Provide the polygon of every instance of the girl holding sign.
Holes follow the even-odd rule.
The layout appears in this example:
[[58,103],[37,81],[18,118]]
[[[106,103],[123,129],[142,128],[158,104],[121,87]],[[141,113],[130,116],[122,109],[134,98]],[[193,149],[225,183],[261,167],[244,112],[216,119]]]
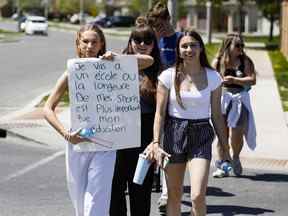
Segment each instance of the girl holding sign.
[[124,51],[124,53],[129,55],[134,54],[146,54],[152,56],[154,60],[154,64],[144,70],[139,70],[141,117],[141,147],[137,148],[118,150],[117,153],[115,169],[113,180],[111,203],[110,212],[110,216],[127,216],[127,211],[125,193],[128,184],[128,186],[130,205],[130,216],[150,216],[151,195],[154,171],[151,165],[143,184],[144,185],[138,185],[132,182],[135,171],[139,154],[142,153],[147,146],[152,141],[153,135],[153,124],[156,105],[156,95],[157,77],[161,69],[160,56],[156,36],[151,28],[142,23],[137,23],[138,26],[131,32],[127,47]]
[[[153,141],[146,150],[150,158],[156,159],[159,165],[163,165],[163,158],[168,157],[169,161],[165,169],[168,191],[167,216],[181,216],[181,208],[182,186],[185,172],[187,164],[190,173],[191,195],[192,206],[191,215],[206,215],[206,203],[205,198],[211,158],[211,147],[214,137],[214,130],[223,144],[227,144],[227,134],[225,128],[224,118],[221,113],[221,85],[222,81],[221,77],[209,64],[206,56],[204,44],[199,34],[192,30],[186,30],[177,42],[176,53],[176,65],[162,72],[158,79],[159,81],[157,91],[157,105],[154,124],[154,136]],[[164,133],[163,150],[159,147],[160,139],[162,133]],[[211,118],[214,128],[210,124],[210,118]]]
[[[68,141],[66,152],[66,163],[68,187],[75,211],[77,216],[108,216],[111,196],[111,187],[115,161],[116,151],[81,152],[77,152],[71,147],[87,140],[79,135],[79,131],[71,132],[64,127],[57,117],[55,111],[56,107],[64,93],[68,90],[68,74],[66,71],[59,79],[56,84],[45,105],[44,110],[46,120]],[[113,60],[113,54],[110,52],[106,52],[106,44],[104,35],[101,29],[95,24],[86,24],[77,32],[76,45],[77,53],[79,58],[96,58],[101,57],[104,59]],[[153,58],[147,55],[137,55],[138,65],[142,69],[150,66],[154,62]]]

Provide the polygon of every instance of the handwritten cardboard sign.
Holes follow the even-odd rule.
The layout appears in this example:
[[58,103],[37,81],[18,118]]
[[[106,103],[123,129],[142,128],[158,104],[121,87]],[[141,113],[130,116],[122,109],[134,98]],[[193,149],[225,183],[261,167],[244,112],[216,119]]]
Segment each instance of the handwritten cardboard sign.
[[67,63],[69,78],[68,79],[71,115],[71,130],[75,131],[80,128],[93,128],[96,136],[90,139],[94,142],[86,142],[74,146],[75,151],[104,151],[136,147],[140,147],[140,109],[139,86],[137,59],[133,56],[116,56],[113,61],[103,60],[95,58],[84,58],[70,59]]

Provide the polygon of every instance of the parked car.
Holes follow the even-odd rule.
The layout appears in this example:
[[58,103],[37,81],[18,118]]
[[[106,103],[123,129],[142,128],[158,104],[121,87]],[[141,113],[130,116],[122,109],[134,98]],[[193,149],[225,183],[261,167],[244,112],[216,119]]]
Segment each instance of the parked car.
[[48,23],[46,18],[45,17],[37,16],[28,16],[25,23],[25,33],[30,35],[40,33],[44,35],[48,35]]
[[135,24],[135,18],[131,16],[111,16],[111,18],[110,16],[106,22],[105,27],[127,27],[134,26]]
[[102,27],[106,27],[106,24],[110,19],[109,15],[108,17],[102,17],[94,20],[94,24],[95,23],[100,26]]

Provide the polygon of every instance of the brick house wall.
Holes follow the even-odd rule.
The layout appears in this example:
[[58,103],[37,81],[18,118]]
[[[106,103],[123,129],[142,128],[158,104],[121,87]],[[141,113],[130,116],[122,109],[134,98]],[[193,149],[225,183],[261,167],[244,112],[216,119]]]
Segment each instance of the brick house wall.
[[282,21],[281,32],[281,50],[282,52],[286,57],[288,60],[288,0],[284,0],[282,3],[282,16],[281,23]]

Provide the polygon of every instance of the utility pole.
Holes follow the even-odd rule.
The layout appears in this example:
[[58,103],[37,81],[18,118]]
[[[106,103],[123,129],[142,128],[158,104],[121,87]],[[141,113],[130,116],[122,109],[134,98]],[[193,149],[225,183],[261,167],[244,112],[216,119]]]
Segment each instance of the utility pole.
[[171,18],[171,24],[172,24],[175,30],[177,23],[177,0],[168,0],[168,5],[167,3],[168,8]]
[[209,0],[206,3],[206,27],[207,43],[210,44],[211,42],[211,12],[212,2]]
[[80,25],[83,25],[85,23],[84,16],[84,0],[80,0],[80,11],[79,15]]
[[16,1],[17,15],[17,20],[18,20],[17,24],[17,28],[18,32],[21,32],[21,28],[20,27],[21,23],[20,22],[20,18],[22,15],[21,7],[20,2],[20,0],[18,0]]
[[51,0],[45,0],[43,1],[44,9],[44,15],[47,19],[48,20],[49,9],[50,1]]

